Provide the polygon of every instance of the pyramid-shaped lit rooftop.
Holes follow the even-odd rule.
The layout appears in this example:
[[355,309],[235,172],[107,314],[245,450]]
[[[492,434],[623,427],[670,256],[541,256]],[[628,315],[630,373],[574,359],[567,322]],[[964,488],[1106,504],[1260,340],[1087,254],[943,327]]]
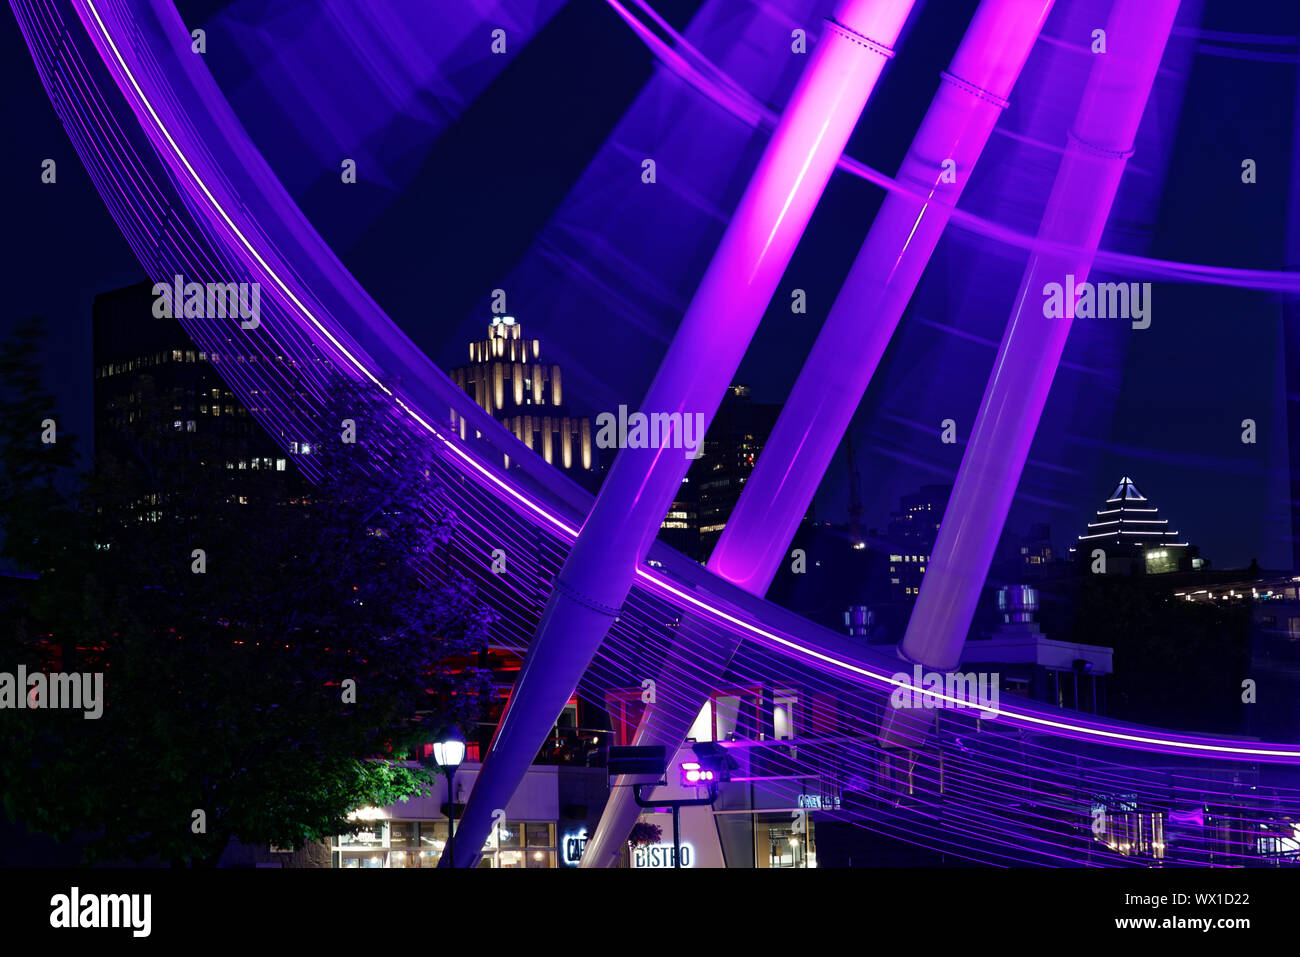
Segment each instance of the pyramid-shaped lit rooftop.
[[1098,544],[1118,544],[1127,547],[1186,547],[1189,543],[1179,540],[1179,532],[1170,528],[1168,520],[1161,517],[1158,509],[1143,495],[1129,476],[1124,476],[1096,515],[1096,521],[1089,522],[1086,533],[1078,536],[1079,543]]

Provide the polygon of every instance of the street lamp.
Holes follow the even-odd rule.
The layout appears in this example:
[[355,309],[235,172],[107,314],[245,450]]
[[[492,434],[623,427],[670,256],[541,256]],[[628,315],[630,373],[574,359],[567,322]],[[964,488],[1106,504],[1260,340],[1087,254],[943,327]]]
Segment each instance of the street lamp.
[[455,798],[453,783],[455,773],[465,757],[466,747],[463,737],[454,727],[448,729],[441,739],[432,745],[434,761],[443,772],[447,779],[449,830],[446,848],[449,866],[454,868],[454,850]]

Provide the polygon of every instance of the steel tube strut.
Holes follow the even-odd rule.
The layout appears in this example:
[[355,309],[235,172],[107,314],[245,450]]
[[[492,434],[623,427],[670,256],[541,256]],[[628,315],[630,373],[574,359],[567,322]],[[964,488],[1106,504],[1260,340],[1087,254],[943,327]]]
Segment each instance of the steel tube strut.
[[[841,0],[826,27],[740,202],[646,396],[641,412],[713,417],[887,59],[914,0]],[[470,797],[457,841],[458,858],[476,862],[496,808],[504,808],[600,645],[631,586],[637,563],[644,557],[691,462],[680,447],[654,449],[622,448],[558,577],[496,735]]]
[[[765,594],[949,220],[949,207],[956,204],[1052,7],[1053,0],[982,0],[901,166],[898,178],[927,192],[929,200],[891,192],[879,211],[776,424],[708,562],[709,569],[760,597]],[[712,689],[704,682],[719,681],[738,645],[730,636],[720,644],[688,617],[679,624],[679,637],[655,681],[664,692],[662,702],[646,706],[635,743],[679,748]],[[639,811],[626,788],[615,788],[582,856],[582,867],[613,866]],[[956,182],[944,182],[944,160],[955,161]]]
[[907,660],[941,672],[959,665],[965,638],[1016,489],[1072,323],[1074,303],[1068,303],[1064,318],[1045,318],[1045,284],[1065,282],[1072,274],[1076,285],[1085,281],[1135,137],[1178,7],[1178,0],[1118,0],[1106,26],[1107,52],[1095,56],[1080,108],[1041,223],[1038,237],[1085,248],[1089,253],[1034,255],[1029,261],[967,446],[920,591],[898,653]]

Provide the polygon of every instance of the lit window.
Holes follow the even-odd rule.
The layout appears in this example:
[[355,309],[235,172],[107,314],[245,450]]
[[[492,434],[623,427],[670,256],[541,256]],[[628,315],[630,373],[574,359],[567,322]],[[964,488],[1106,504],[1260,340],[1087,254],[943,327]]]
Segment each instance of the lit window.
[[172,361],[178,362],[182,361],[182,350],[173,350],[172,355]]
[[283,458],[276,458],[276,471],[284,471],[286,466],[286,460]]

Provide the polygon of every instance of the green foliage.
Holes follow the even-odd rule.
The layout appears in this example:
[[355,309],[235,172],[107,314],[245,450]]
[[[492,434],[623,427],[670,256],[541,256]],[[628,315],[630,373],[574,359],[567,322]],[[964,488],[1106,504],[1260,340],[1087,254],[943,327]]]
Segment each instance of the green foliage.
[[[53,645],[63,649],[62,671],[104,671],[104,717],[86,721],[80,712],[8,711],[0,765],[5,810],[34,830],[60,838],[90,833],[89,857],[214,865],[230,840],[292,847],[356,829],[346,816],[359,806],[388,804],[429,790],[432,775],[401,760],[451,720],[467,727],[479,717],[492,683],[489,673],[445,664],[483,651],[490,617],[467,583],[439,569],[439,555],[452,527],[428,476],[429,452],[363,388],[340,380],[330,386],[328,412],[306,440],[323,477],[311,485],[289,471],[225,468],[231,447],[210,434],[174,432],[166,398],[143,389],[132,434],[101,454],[75,502],[59,498],[36,431],[11,425],[19,408],[39,394],[39,376],[22,361],[32,337],[0,353],[12,389],[2,396],[0,522],[17,544],[5,554],[41,574],[18,601],[10,600],[1,661],[40,670]],[[341,443],[338,422],[356,421],[357,443]],[[192,833],[193,810],[206,812],[206,834]],[[203,550],[206,572],[193,572],[195,549]],[[355,702],[343,693],[348,680],[355,682]]]
[[1073,638],[1078,641],[1111,646],[1114,650],[1114,674],[1110,680],[1109,711],[1114,717],[1183,730],[1228,733],[1240,731],[1240,691],[1249,656],[1250,607],[1178,600],[1142,577],[1087,576],[1080,589]]
[[[0,515],[6,516],[0,557],[21,567],[38,570],[48,567],[57,554],[58,542],[66,537],[69,515],[56,481],[75,464],[75,436],[63,431],[53,396],[44,388],[38,358],[46,333],[44,319],[35,316],[22,322],[0,349],[0,409],[5,410],[0,422]],[[44,421],[53,420],[56,426],[56,441],[48,444],[41,441]]]

